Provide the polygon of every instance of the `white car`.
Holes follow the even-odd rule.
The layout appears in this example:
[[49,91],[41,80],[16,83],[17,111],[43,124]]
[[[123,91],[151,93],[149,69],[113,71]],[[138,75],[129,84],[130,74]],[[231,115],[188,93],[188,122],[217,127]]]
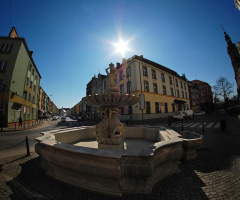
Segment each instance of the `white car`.
[[53,116],[53,120],[55,120],[59,119],[59,116]]
[[188,118],[192,119],[193,117],[193,111],[191,110],[186,110],[184,111],[179,111],[175,114],[177,115],[172,116],[173,119],[179,119],[177,120]]

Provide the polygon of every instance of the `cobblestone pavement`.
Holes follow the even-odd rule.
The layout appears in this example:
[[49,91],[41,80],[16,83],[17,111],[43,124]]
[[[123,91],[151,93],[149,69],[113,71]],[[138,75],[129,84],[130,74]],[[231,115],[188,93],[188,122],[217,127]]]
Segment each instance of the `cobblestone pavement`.
[[182,160],[179,166],[181,173],[167,178],[159,183],[154,187],[151,195],[125,195],[122,197],[107,196],[102,194],[96,193],[76,187],[70,185],[66,183],[58,181],[47,175],[40,169],[38,165],[40,161],[38,155],[35,153],[30,156],[17,156],[3,159],[0,162],[4,163],[4,168],[0,175],[0,199],[15,199],[19,200],[24,199],[53,199],[57,200],[64,199],[109,199],[113,200],[122,199],[128,200],[163,199],[187,199],[191,200],[196,199],[216,199],[233,200],[240,199],[240,130],[239,121],[235,121],[232,125],[228,121],[228,129],[222,132],[218,130],[214,130],[211,132],[204,133],[202,146],[197,152],[198,158],[192,161],[186,161]]

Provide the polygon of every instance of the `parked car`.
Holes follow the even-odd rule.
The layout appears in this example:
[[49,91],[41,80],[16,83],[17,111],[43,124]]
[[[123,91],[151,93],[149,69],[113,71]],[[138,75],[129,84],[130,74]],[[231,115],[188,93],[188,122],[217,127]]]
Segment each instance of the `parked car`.
[[61,122],[66,122],[66,117],[62,117],[61,120]]
[[191,110],[187,110],[183,111],[179,111],[175,114],[177,115],[172,116],[173,119],[180,119],[191,118],[192,120],[193,115],[193,111]]
[[230,115],[239,115],[240,113],[240,107],[238,106],[234,106],[236,107],[231,107],[227,109],[226,108],[226,113],[228,113]]

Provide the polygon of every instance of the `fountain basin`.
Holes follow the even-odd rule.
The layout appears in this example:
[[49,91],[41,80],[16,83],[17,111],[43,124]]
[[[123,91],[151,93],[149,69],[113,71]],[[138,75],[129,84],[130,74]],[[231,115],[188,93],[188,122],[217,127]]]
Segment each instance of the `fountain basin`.
[[164,127],[127,127],[125,135],[124,149],[115,149],[111,150],[97,149],[97,144],[95,140],[94,131],[94,127],[79,127],[41,133],[44,135],[36,139],[38,142],[35,147],[36,152],[38,153],[41,159],[40,167],[45,170],[47,174],[52,176],[62,181],[94,191],[117,196],[122,196],[122,194],[137,193],[149,194],[156,183],[168,176],[180,172],[177,163],[181,159],[183,151],[182,148],[182,142],[183,140],[179,134],[172,130]]
[[183,141],[182,148],[183,146],[183,156],[186,160],[190,160],[198,158],[197,157],[196,149],[199,148],[202,143],[202,135],[198,134],[194,132],[187,131],[183,131],[179,133],[182,135]]

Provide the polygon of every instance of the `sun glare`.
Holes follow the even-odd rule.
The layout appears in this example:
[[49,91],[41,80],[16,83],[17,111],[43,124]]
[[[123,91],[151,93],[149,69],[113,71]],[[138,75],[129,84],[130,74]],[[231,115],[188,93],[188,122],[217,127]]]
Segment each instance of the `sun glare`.
[[116,49],[117,47],[116,51],[122,54],[123,57],[124,55],[124,53],[128,50],[127,43],[122,41],[121,41],[117,44],[116,45]]

